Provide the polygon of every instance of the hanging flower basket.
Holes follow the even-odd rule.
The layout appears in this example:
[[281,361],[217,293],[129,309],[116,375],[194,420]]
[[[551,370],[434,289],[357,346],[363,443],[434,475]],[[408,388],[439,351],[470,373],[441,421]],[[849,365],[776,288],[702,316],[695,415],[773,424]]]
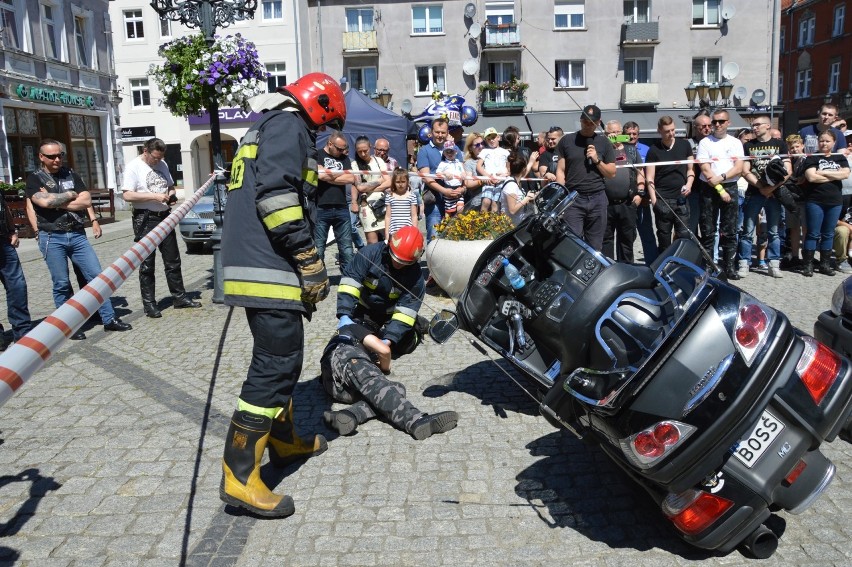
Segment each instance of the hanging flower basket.
[[240,107],[248,111],[248,100],[252,97],[266,92],[268,74],[264,65],[260,62],[255,45],[238,34],[224,37],[216,36],[212,45],[208,45],[202,33],[179,38],[160,46],[158,54],[166,60],[161,63],[151,65],[148,72],[163,94],[161,102],[173,115],[183,117],[200,114],[207,109],[209,101],[214,100],[226,107]]

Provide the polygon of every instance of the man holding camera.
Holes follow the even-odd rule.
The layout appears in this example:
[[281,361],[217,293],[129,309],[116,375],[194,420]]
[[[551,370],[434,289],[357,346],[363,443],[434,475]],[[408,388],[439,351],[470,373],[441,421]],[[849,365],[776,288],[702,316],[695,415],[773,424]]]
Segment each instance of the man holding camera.
[[[144,143],[142,154],[127,165],[121,190],[123,199],[133,205],[133,224],[135,241],[138,241],[170,214],[170,205],[176,202],[174,182],[164,158],[166,144],[160,138],[151,138]],[[173,297],[173,307],[177,309],[201,307],[201,303],[187,297],[182,278],[181,263],[176,234],[171,230],[159,245],[163,261],[167,284]],[[150,318],[161,318],[162,314],[158,308],[155,292],[155,250],[141,264],[139,270],[140,287],[143,306],[146,316]]]

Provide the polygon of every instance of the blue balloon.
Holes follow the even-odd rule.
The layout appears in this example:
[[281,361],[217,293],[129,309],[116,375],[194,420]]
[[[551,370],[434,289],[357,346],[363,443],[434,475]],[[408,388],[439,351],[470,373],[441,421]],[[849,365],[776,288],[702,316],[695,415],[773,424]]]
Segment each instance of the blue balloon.
[[461,124],[466,127],[474,125],[478,119],[478,114],[475,108],[471,106],[462,106],[461,115]]
[[423,144],[428,144],[431,138],[431,127],[429,124],[425,124],[419,129],[418,137],[419,141]]

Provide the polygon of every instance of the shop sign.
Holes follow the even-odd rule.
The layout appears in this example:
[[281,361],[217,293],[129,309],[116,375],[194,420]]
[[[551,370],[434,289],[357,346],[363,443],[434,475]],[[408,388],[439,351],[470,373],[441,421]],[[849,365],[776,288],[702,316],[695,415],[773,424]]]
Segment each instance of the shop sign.
[[[259,119],[263,115],[250,111],[246,111],[240,108],[225,108],[218,111],[220,123],[238,123],[253,122]],[[192,115],[187,118],[190,125],[209,125],[209,114],[205,112],[200,115]]]
[[22,99],[86,108],[94,108],[95,104],[94,97],[89,95],[76,94],[71,92],[19,84],[16,90],[17,96]]
[[156,136],[154,126],[143,126],[141,127],[127,127],[121,128],[121,141],[129,143],[132,142],[144,142]]

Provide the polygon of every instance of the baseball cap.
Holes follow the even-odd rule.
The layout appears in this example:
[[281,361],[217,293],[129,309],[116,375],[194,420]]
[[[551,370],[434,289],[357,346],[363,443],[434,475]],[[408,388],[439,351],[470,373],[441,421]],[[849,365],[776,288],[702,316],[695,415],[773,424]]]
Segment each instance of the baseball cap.
[[601,110],[595,105],[587,105],[583,110],[583,117],[590,119],[593,121],[599,121],[601,118]]
[[455,142],[451,140],[448,140],[444,142],[443,147],[443,151],[447,151],[449,150],[456,151],[456,146]]
[[498,135],[500,134],[497,131],[494,127],[488,127],[483,133],[483,137],[487,138],[491,136]]

